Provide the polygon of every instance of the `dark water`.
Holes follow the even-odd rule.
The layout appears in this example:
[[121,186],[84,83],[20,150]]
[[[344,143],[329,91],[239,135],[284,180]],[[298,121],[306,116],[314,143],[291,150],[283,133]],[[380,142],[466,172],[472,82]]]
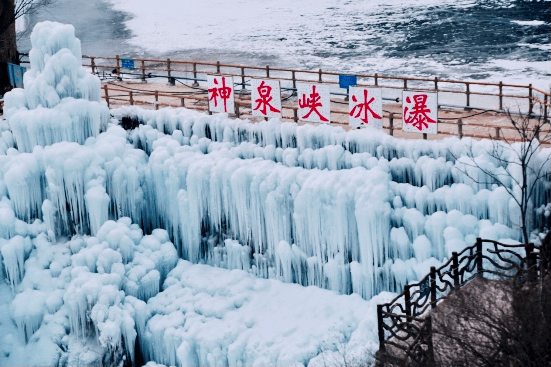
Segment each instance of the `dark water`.
[[[318,16],[326,24],[321,28],[304,29],[301,24],[285,31],[295,34],[294,40],[289,40],[276,34],[255,36],[250,36],[250,47],[245,49],[228,49],[226,45],[193,49],[172,50],[162,54],[153,54],[130,43],[132,32],[125,27],[124,22],[129,19],[129,15],[112,9],[106,1],[54,0],[53,4],[30,16],[28,30],[40,20],[52,20],[73,24],[81,41],[84,54],[106,56],[117,54],[133,57],[140,56],[168,57],[204,60],[221,60],[240,63],[281,65],[356,71],[374,71],[391,74],[427,74],[458,78],[489,79],[496,75],[515,78],[543,81],[550,78],[551,64],[541,64],[550,61],[551,41],[551,1],[499,1],[483,0],[473,1],[459,0],[455,3],[446,3],[424,7],[385,5],[374,7],[362,6],[358,12],[353,2],[345,0],[342,5],[317,10]],[[271,51],[251,52],[259,42],[271,45]],[[30,48],[28,35],[20,40],[20,49],[24,51]],[[514,21],[533,22],[520,25]],[[492,63],[496,59],[505,62]]]
[[[522,46],[522,44],[543,45],[550,45],[551,28],[549,24],[551,16],[551,2],[523,1],[508,2],[498,1],[479,1],[475,6],[464,8],[445,8],[437,7],[426,11],[424,18],[420,20],[414,19],[406,23],[393,27],[393,32],[399,32],[405,35],[405,39],[394,43],[388,43],[381,46],[385,49],[384,55],[391,57],[424,57],[429,56],[445,61],[457,60],[466,63],[483,62],[489,59],[509,57],[514,58],[526,58],[532,61],[544,61],[549,60],[549,51]],[[543,21],[547,24],[535,26],[527,26],[511,22],[512,20],[519,21]]]

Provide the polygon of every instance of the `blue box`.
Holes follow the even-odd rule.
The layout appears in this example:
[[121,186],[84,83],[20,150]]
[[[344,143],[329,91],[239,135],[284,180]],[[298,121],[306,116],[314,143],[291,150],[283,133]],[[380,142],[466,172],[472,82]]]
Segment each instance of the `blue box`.
[[136,68],[134,66],[134,59],[121,59],[122,68],[132,69]]
[[339,75],[339,84],[340,88],[347,89],[349,89],[350,86],[356,86],[357,84],[357,78],[356,76],[348,75]]

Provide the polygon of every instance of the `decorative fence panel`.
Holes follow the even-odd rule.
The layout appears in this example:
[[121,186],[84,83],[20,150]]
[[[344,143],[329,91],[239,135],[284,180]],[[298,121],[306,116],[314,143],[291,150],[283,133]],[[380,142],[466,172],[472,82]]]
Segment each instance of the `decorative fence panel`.
[[387,361],[406,363],[422,366],[430,362],[433,357],[433,350],[431,334],[432,323],[430,311],[447,298],[451,291],[459,289],[475,278],[517,279],[536,280],[541,273],[540,267],[545,265],[540,261],[539,254],[532,243],[515,245],[508,245],[495,241],[478,238],[475,244],[464,249],[459,253],[453,252],[451,258],[439,268],[431,267],[431,272],[417,283],[406,285],[402,293],[388,303],[377,306],[379,341],[379,359],[383,364]]

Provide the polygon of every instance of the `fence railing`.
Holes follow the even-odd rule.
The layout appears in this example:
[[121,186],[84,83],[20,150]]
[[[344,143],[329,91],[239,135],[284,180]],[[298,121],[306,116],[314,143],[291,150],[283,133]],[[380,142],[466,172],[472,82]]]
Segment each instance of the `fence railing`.
[[[188,61],[167,59],[124,59],[117,55],[113,57],[83,56],[85,66],[91,68],[92,73],[122,81],[122,77],[145,81],[151,78],[166,78],[170,85],[179,81],[192,81],[193,92],[167,92],[129,88],[119,85],[104,85],[104,97],[107,102],[114,101],[131,104],[153,105],[157,110],[160,106],[185,107],[208,111],[206,91],[206,74],[221,74],[234,77],[236,87],[235,115],[239,117],[251,115],[250,91],[246,89],[250,78],[262,78],[280,80],[282,92],[289,95],[283,99],[284,102],[294,96],[298,82],[313,82],[331,85],[332,105],[344,104],[349,91],[338,88],[340,73],[321,70],[307,70],[262,66],[239,65],[217,62]],[[515,110],[522,102],[525,114],[543,118],[547,122],[551,103],[551,93],[528,85],[519,85],[500,82],[496,83],[477,81],[462,81],[449,79],[412,77],[350,73],[358,78],[358,86],[371,87],[375,86],[383,89],[383,100],[396,103],[400,101],[399,91],[406,90],[437,92],[441,95],[463,95],[463,102],[448,104],[439,100],[439,106],[506,113],[508,109],[506,105],[514,102],[518,104],[510,110]],[[464,137],[501,139],[505,138],[509,141],[520,141],[515,128],[502,124],[496,125],[470,121],[466,123],[467,119],[479,113],[457,118],[438,117],[439,135]],[[385,110],[383,128],[393,135],[395,131],[401,129],[402,112]],[[282,118],[299,122],[298,106],[294,103],[282,103]],[[347,121],[348,110],[331,107],[332,120],[336,123]],[[541,135],[547,135],[549,129],[541,129]],[[143,101],[143,96],[151,97],[152,101]],[[535,111],[537,105],[540,111]],[[493,104],[493,108],[487,108]]]
[[521,277],[530,280],[536,280],[541,273],[540,267],[544,266],[539,255],[532,243],[515,245],[508,245],[496,241],[477,238],[477,242],[458,253],[453,251],[451,258],[439,268],[431,267],[430,273],[417,283],[406,285],[402,293],[389,302],[377,306],[379,342],[379,359],[383,365],[388,360],[399,359],[406,365],[429,366],[434,357],[431,332],[432,326],[430,311],[447,298],[451,291],[459,289],[475,278],[484,278],[485,274],[498,279],[517,278]]
[[[124,73],[135,76],[142,80],[152,77],[162,77],[206,82],[206,79],[198,76],[209,74],[222,74],[235,77],[242,81],[235,83],[245,88],[247,78],[256,78],[260,77],[290,82],[286,89],[296,90],[296,82],[313,82],[333,84],[338,84],[338,76],[344,73],[321,70],[307,70],[262,66],[239,65],[216,62],[187,61],[166,59],[133,59],[133,69],[124,68],[120,56],[110,57],[82,56],[86,59],[90,59],[90,63],[85,65],[92,68],[93,73],[102,70],[114,71],[119,78]],[[394,76],[374,74],[365,74],[351,73],[359,79],[358,86],[375,86],[387,89],[433,91],[465,95],[465,107],[472,107],[472,96],[497,96],[498,102],[496,109],[503,110],[505,98],[524,99],[528,100],[528,114],[533,113],[534,103],[540,103],[551,107],[550,92],[541,90],[531,85],[524,85],[510,84],[501,82],[495,83],[476,81],[463,81],[447,79]],[[166,72],[166,74],[154,74],[150,72]]]

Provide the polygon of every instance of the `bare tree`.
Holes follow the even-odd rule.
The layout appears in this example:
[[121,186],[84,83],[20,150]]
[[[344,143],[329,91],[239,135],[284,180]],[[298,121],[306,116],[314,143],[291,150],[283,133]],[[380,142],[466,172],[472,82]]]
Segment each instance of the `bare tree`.
[[15,21],[25,15],[34,13],[37,9],[52,2],[49,0],[2,0],[0,3],[0,62],[19,63],[17,51]]
[[[487,154],[503,169],[499,171],[491,170],[476,160],[472,145],[468,148],[467,159],[460,160],[463,167],[456,165],[459,170],[476,183],[484,185],[496,184],[504,188],[519,208],[520,216],[520,228],[524,242],[528,244],[530,231],[532,227],[534,210],[533,206],[535,197],[538,193],[544,180],[549,177],[549,166],[551,162],[551,157],[548,153],[542,160],[540,152],[540,146],[551,144],[551,131],[549,121],[541,112],[544,109],[540,108],[540,114],[536,118],[532,115],[519,113],[516,117],[509,110],[506,114],[516,134],[512,137],[502,134],[501,140],[490,137],[493,141],[491,149],[487,149]],[[484,179],[479,178],[470,168],[474,168],[484,174]]]

